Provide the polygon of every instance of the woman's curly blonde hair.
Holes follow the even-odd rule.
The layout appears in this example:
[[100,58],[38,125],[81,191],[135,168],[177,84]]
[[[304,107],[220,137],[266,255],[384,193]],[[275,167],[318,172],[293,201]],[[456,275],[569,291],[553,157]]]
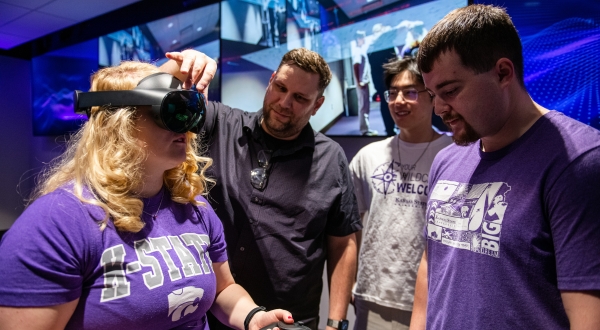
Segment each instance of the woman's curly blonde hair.
[[[40,183],[34,192],[32,200],[49,193],[69,183],[73,183],[73,194],[83,202],[99,206],[105,211],[105,217],[102,222],[101,229],[105,229],[107,221],[111,220],[119,231],[137,233],[145,226],[141,218],[144,203],[135,192],[143,186],[143,163],[147,156],[146,150],[139,147],[136,137],[135,119],[139,117],[135,107],[116,107],[104,106],[92,108],[89,121],[72,136],[64,153],[55,160],[51,164],[40,176]],[[205,171],[212,163],[212,159],[198,156],[198,141],[196,133],[187,132],[186,160],[178,166],[165,172],[163,178],[164,184],[170,192],[174,202],[185,204],[204,205],[194,199],[198,194],[207,194],[208,186],[215,182],[205,176]],[[160,71],[156,66],[146,63],[127,61],[118,66],[101,69],[91,76],[91,91],[128,90],[135,88],[141,79],[149,75]],[[92,194],[93,198],[86,198],[83,193],[86,189]]]

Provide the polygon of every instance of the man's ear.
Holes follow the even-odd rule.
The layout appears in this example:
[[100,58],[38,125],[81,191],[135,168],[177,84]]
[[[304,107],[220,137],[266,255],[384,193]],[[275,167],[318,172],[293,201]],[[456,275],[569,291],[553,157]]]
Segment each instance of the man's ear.
[[499,83],[503,85],[515,79],[515,70],[513,62],[507,58],[500,58],[496,63],[495,68],[495,72],[497,75]]
[[315,101],[315,106],[313,110],[312,116],[314,116],[322,105],[324,103],[325,97],[326,96],[322,95]]
[[271,76],[269,80],[269,82],[266,87],[265,90],[268,92],[275,77],[276,73],[276,71],[274,71]]

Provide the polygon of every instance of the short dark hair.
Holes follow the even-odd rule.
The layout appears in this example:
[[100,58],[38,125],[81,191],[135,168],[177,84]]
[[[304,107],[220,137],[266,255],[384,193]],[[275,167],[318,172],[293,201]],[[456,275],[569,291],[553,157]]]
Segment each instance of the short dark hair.
[[482,73],[491,70],[500,58],[508,58],[514,65],[517,77],[521,85],[525,87],[524,83],[522,45],[517,31],[510,17],[503,8],[490,5],[475,4],[454,10],[448,14],[433,27],[422,41],[417,57],[418,64],[421,72],[427,73],[431,71],[434,63],[442,53],[449,51],[455,51],[459,56],[463,65],[471,69],[476,73]]
[[384,73],[384,81],[387,88],[389,89],[394,78],[399,74],[405,71],[409,72],[412,76],[415,79],[419,82],[424,85],[424,81],[421,73],[418,67],[416,58],[411,56],[406,56],[401,59],[393,58],[388,62],[383,65]]
[[284,55],[277,70],[277,72],[282,65],[295,65],[307,72],[312,73],[317,73],[319,76],[319,84],[318,88],[321,95],[331,81],[332,75],[329,66],[322,56],[315,52],[304,48],[297,48],[292,50],[291,50]]

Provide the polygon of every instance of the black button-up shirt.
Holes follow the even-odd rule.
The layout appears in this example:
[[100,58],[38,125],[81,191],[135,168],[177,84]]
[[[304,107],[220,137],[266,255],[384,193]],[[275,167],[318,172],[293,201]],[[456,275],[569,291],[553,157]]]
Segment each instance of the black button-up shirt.
[[[231,108],[219,103],[209,102],[202,134],[208,149],[207,155],[215,161],[206,174],[216,180],[216,186],[211,189],[208,199],[223,223],[231,270],[237,283],[247,290],[258,305],[263,305],[269,309],[283,308],[292,312],[296,321],[318,316],[324,264],[327,254],[327,236],[345,236],[362,229],[359,217],[346,157],[338,144],[322,134],[313,130],[309,123],[301,132],[298,138],[292,141],[277,140],[265,133],[259,123],[263,111],[251,113]],[[251,170],[258,167],[257,152],[272,149],[267,186],[261,191],[251,186],[250,175]]]

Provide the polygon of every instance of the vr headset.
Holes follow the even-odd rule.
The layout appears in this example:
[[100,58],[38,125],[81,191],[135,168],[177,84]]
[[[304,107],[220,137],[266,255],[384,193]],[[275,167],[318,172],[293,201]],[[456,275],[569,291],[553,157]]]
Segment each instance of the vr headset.
[[151,114],[156,124],[161,128],[178,133],[191,132],[198,133],[204,122],[206,109],[204,95],[194,90],[181,90],[182,81],[169,74],[165,73],[156,73],[143,78],[133,90],[84,92],[78,90],[74,91],[74,105],[76,113],[85,113],[90,117],[91,107],[108,105],[113,107],[132,106],[151,106]]

